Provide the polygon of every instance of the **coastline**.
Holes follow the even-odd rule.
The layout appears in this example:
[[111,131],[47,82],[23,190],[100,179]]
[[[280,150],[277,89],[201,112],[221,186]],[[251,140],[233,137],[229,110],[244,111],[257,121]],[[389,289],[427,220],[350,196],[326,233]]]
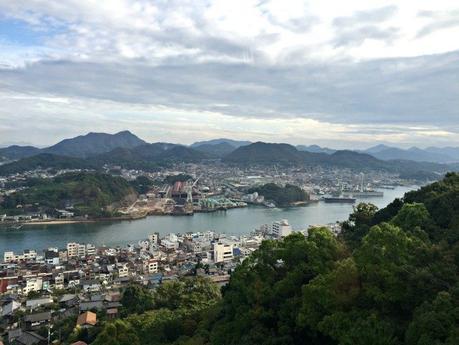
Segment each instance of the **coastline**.
[[119,217],[104,218],[84,219],[62,219],[48,220],[30,221],[4,222],[0,223],[0,227],[12,226],[17,225],[25,226],[38,225],[60,225],[71,224],[92,223],[115,222],[120,221],[135,220],[145,218],[149,215],[147,214],[143,214],[139,216],[133,216],[125,217],[127,216]]
[[[124,216],[105,218],[77,219],[63,219],[41,220],[24,221],[4,222],[0,222],[0,228],[12,226],[17,226],[50,225],[82,224],[85,224],[110,222],[129,221],[143,219],[149,216],[172,216],[176,217],[187,216],[191,216],[194,214],[179,214],[155,212],[146,212],[136,216]],[[220,211],[226,211],[240,208],[242,207],[232,207],[225,209],[201,210],[195,210],[194,213],[212,213]],[[302,201],[280,207],[281,208],[293,208],[305,206],[311,203],[311,201]],[[252,205],[256,207],[263,205]]]

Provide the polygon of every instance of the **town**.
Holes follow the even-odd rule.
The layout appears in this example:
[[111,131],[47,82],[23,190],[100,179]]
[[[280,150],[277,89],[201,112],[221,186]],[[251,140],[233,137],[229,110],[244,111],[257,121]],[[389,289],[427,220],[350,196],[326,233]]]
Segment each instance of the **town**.
[[[122,307],[120,300],[123,289],[130,284],[137,284],[153,290],[164,282],[174,280],[184,276],[202,276],[221,286],[227,283],[234,268],[258,248],[264,239],[281,239],[294,232],[286,219],[269,224],[262,225],[250,234],[241,236],[229,236],[209,231],[205,232],[178,234],[171,233],[161,238],[158,233],[152,233],[148,238],[134,245],[112,248],[80,243],[67,243],[66,248],[48,248],[41,253],[31,249],[18,253],[8,251],[4,253],[3,261],[0,265],[0,312],[2,319],[0,326],[9,344],[47,344],[46,332],[50,331],[55,323],[72,316],[78,316],[75,327],[92,327],[97,323],[99,313],[110,319],[117,318]],[[336,235],[340,230],[340,225],[336,223],[327,225]],[[307,237],[308,229],[297,231]]]
[[[136,186],[143,182],[135,195],[129,195],[114,207],[106,205],[114,210],[108,218],[127,219],[137,219],[152,215],[190,215],[201,212],[212,212],[256,205],[275,207],[295,206],[307,203],[330,200],[355,202],[356,197],[380,197],[384,193],[375,189],[393,188],[398,185],[412,185],[415,181],[402,179],[393,174],[380,171],[371,171],[364,174],[349,169],[327,168],[320,167],[306,168],[253,166],[249,168],[236,167],[218,164],[189,164],[182,163],[154,172],[124,169],[117,166],[106,166],[104,172],[110,176],[119,177]],[[23,223],[42,223],[75,221],[82,222],[95,220],[93,216],[75,210],[75,200],[60,200],[59,207],[44,206],[43,200],[27,200],[23,203],[17,202],[3,212],[0,207],[0,224]],[[52,170],[48,169],[33,169],[35,170],[0,177],[0,203],[7,198],[30,188],[28,181],[50,181],[60,176],[79,173],[93,173],[89,170],[75,169]],[[304,197],[288,200],[286,204],[255,191],[266,184],[274,184],[278,186],[297,186],[299,191],[304,191]],[[97,216],[99,220],[105,217]]]

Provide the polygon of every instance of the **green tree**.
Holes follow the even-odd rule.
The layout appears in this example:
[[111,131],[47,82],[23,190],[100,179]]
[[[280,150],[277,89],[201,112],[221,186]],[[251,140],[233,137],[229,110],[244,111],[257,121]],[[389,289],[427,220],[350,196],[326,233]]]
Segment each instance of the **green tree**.
[[431,302],[425,302],[415,310],[413,319],[408,328],[406,334],[406,345],[451,345],[456,344],[459,338],[459,297],[458,290],[456,287],[456,292],[450,293],[444,291],[438,293],[435,299]]
[[148,310],[153,309],[154,304],[153,300],[153,296],[149,290],[137,284],[131,284],[126,288],[124,292],[121,301],[122,306],[123,304],[122,313],[123,315],[127,315],[136,313],[140,314]]

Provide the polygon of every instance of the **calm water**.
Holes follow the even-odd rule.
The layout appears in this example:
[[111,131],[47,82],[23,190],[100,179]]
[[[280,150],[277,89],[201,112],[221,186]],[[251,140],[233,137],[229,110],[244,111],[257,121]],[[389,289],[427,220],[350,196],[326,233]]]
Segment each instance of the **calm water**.
[[[140,220],[106,223],[51,225],[37,225],[25,226],[20,230],[9,230],[0,226],[0,254],[3,258],[3,252],[9,250],[20,252],[25,249],[33,249],[40,251],[48,247],[64,248],[67,242],[91,243],[97,245],[124,245],[130,243],[136,243],[140,240],[147,238],[150,233],[157,232],[161,234],[204,231],[211,230],[231,234],[240,234],[247,233],[263,224],[269,223],[281,219],[288,219],[294,229],[304,229],[310,225],[327,223],[345,220],[352,211],[352,204],[328,204],[320,202],[302,207],[283,209],[269,209],[261,207],[251,207],[213,213],[201,213],[190,216],[175,217],[171,216],[151,216]],[[384,207],[395,198],[414,188],[404,187],[398,187],[394,190],[384,190],[384,198],[366,198],[361,201],[371,202],[380,207]]]

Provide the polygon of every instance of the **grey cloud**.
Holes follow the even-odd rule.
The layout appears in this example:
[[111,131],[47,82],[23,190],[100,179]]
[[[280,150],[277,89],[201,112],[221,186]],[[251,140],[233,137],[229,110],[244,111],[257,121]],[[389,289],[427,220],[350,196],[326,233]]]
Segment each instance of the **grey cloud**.
[[426,36],[431,34],[434,32],[441,30],[459,26],[459,10],[458,10],[447,13],[442,13],[431,11],[420,11],[418,14],[419,17],[427,18],[429,19],[429,23],[423,26],[417,33],[418,38]]
[[333,20],[333,25],[338,28],[353,26],[359,23],[361,24],[364,23],[377,23],[382,22],[388,19],[397,12],[397,7],[393,5],[383,7],[366,11],[359,11],[355,13],[351,16],[342,17],[338,17]]
[[385,21],[397,12],[397,6],[386,6],[377,9],[366,11],[361,11],[357,12],[351,16],[334,18],[333,24],[335,31],[335,37],[332,42],[335,47],[348,46],[357,46],[363,43],[365,39],[373,39],[385,41],[389,43],[397,37],[399,32],[399,28],[391,27],[386,28],[379,25],[379,24]]
[[400,29],[393,27],[385,28],[381,28],[377,26],[373,25],[367,25],[360,27],[354,28],[350,30],[345,30],[338,32],[336,37],[333,42],[335,47],[343,46],[358,45],[362,44],[366,39],[371,39],[382,40],[388,42],[390,42],[396,38]]
[[77,97],[140,104],[163,105],[186,110],[217,111],[229,115],[262,118],[311,118],[335,123],[358,124],[415,124],[441,127],[446,129],[457,128],[459,117],[459,52],[446,54],[412,58],[377,60],[358,63],[315,63],[288,67],[261,65],[214,63],[200,64],[176,64],[152,66],[141,61],[124,63],[100,63],[61,61],[40,62],[18,70],[0,70],[0,89],[11,91],[55,95],[63,97]]

